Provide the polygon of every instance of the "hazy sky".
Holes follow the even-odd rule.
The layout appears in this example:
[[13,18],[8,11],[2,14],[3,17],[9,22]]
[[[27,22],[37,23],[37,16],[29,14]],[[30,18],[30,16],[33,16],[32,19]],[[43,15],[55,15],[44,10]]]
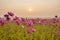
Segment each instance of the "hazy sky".
[[[52,16],[56,15],[60,16],[60,0],[0,0],[0,15],[1,17],[3,13],[4,14],[8,12],[9,11],[11,11],[15,13],[15,15],[17,15],[21,17],[54,17]],[[31,8],[31,12],[30,10]]]

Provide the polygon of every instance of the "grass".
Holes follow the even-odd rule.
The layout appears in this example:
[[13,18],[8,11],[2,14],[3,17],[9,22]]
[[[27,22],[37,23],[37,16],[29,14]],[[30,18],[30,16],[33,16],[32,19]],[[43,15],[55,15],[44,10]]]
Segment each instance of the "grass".
[[0,26],[0,40],[60,40],[60,33],[57,32],[60,30],[60,27],[56,27],[51,24],[52,25],[44,25],[36,24],[35,23],[34,28],[38,29],[36,30],[38,31],[31,34],[28,34],[26,31],[29,27],[25,25],[24,24],[25,28],[21,28],[23,27],[16,25],[18,24],[12,23],[8,23],[3,26]]

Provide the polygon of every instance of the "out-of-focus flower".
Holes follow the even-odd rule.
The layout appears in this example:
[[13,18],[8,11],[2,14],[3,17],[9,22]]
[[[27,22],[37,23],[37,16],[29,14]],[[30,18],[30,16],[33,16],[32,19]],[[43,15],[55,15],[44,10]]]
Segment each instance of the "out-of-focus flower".
[[56,14],[55,18],[59,17],[57,16]]
[[54,26],[57,27],[60,25],[58,23],[54,23]]
[[14,21],[19,25],[20,25],[20,21],[18,20]]
[[11,16],[13,16],[15,15],[11,12],[9,12],[7,13]]
[[29,30],[28,28],[27,33],[32,34],[32,30],[30,28]]
[[55,22],[53,21],[59,22],[58,18],[56,17],[54,18],[52,18],[52,22]]
[[7,14],[5,14],[4,17],[9,17],[9,15]]
[[25,22],[27,21],[26,18],[21,18],[22,21]]
[[47,20],[45,19],[41,19],[41,24],[47,24]]
[[4,20],[0,19],[0,25],[2,25],[3,26],[5,22]]
[[20,18],[16,16],[15,17],[14,19],[13,17],[13,21],[18,20]]
[[56,27],[60,26],[59,25],[58,21],[59,23],[59,21],[57,17],[58,16],[54,16],[57,18],[52,18],[53,25]]
[[6,20],[9,21],[10,19],[10,17],[7,17]]
[[31,28],[27,30],[27,33],[32,34],[33,32],[37,32],[38,31],[34,28]]
[[36,32],[38,31],[34,28],[32,28],[33,33],[34,32]]
[[4,16],[7,21],[9,21],[11,19],[8,14],[5,14]]
[[15,18],[13,18],[13,21],[17,23],[19,25],[20,25],[20,21],[19,17],[15,16]]
[[33,21],[29,20],[31,21],[28,21],[28,25],[32,27],[33,27],[34,23],[33,25]]

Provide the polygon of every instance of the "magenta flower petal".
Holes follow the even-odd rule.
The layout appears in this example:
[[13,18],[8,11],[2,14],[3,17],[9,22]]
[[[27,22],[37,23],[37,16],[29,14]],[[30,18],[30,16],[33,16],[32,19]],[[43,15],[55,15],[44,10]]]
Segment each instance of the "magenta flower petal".
[[4,17],[9,17],[9,15],[7,14],[5,14]]
[[20,20],[19,17],[15,16],[15,18],[13,18],[13,21]]
[[0,25],[2,25],[2,27],[5,23],[5,21],[1,19],[0,20]]
[[55,18],[59,17],[57,16],[56,14]]
[[13,16],[15,15],[11,12],[9,12],[7,13],[11,16]]
[[29,20],[31,21],[28,21],[28,25],[32,27],[33,27],[34,23],[33,25],[33,21]]
[[7,17],[6,20],[9,21],[10,19],[11,18]]
[[15,16],[15,18],[13,18],[13,21],[17,23],[17,25],[20,25],[20,21],[21,22],[19,18],[20,17]]
[[60,25],[58,23],[54,23],[54,26],[57,27]]
[[27,33],[32,34],[32,30],[30,28],[29,30],[28,28]]
[[16,20],[16,22],[19,26],[20,25],[20,21],[18,20]]
[[32,28],[33,33],[34,32],[36,32],[38,31],[34,28]]
[[21,18],[22,21],[25,22],[27,21],[26,18]]

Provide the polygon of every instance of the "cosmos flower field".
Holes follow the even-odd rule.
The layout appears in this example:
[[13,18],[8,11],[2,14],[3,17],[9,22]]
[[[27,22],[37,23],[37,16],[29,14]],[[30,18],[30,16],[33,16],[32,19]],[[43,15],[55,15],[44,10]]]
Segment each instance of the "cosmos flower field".
[[13,15],[15,14],[11,12],[7,12],[7,13],[3,15],[5,17],[0,17],[0,40],[60,40],[60,18],[57,16],[55,16],[52,18],[45,19],[41,18],[25,18],[21,17],[21,18],[15,15]]

